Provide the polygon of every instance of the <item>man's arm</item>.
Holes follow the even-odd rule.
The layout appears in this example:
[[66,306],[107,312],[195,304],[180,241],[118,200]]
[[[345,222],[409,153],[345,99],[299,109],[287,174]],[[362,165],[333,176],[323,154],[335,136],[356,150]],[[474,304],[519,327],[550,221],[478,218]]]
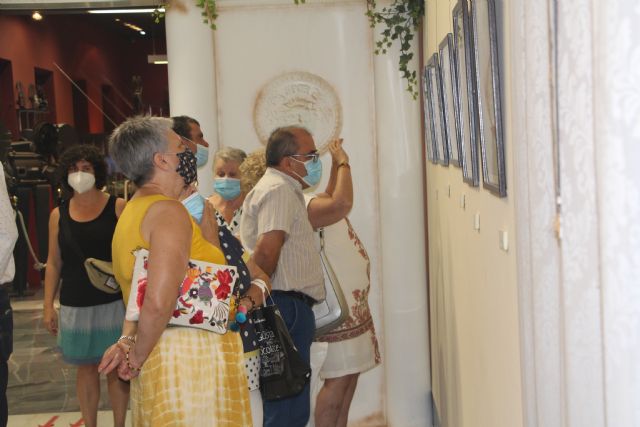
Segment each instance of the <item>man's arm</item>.
[[348,156],[342,147],[342,139],[331,142],[330,149],[332,157],[332,164],[330,178],[325,193],[318,194],[308,205],[307,209],[309,220],[313,228],[315,229],[333,224],[345,218],[351,209],[353,202],[353,185]]
[[284,243],[286,233],[281,230],[273,230],[260,235],[257,241],[252,257],[254,261],[265,273],[271,277],[274,273],[278,263],[280,252]]

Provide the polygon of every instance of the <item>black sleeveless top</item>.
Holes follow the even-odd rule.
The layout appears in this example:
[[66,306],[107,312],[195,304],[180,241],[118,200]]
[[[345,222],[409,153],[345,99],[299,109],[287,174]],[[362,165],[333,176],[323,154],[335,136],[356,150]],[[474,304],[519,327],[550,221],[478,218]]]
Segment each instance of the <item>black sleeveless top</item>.
[[[79,307],[95,306],[123,299],[121,293],[113,294],[108,294],[97,289],[91,284],[84,266],[85,258],[94,258],[106,261],[112,261],[111,248],[112,239],[117,221],[115,206],[116,198],[111,195],[105,207],[95,220],[84,222],[77,222],[70,217],[69,210],[69,201],[65,200],[59,207],[60,214],[58,240],[63,265],[61,273],[62,282],[60,294],[60,305]],[[64,220],[68,225],[68,229],[76,244],[68,241],[68,231],[64,231]],[[78,245],[81,253],[77,250]]]

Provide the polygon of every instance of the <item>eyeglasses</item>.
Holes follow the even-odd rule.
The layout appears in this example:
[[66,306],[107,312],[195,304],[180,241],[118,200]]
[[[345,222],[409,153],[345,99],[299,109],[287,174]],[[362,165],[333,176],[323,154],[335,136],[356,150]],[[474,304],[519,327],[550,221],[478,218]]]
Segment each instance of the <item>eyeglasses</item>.
[[295,154],[288,156],[291,157],[297,157],[310,158],[313,163],[316,163],[319,159],[320,154],[317,152],[313,152],[315,153],[303,154]]

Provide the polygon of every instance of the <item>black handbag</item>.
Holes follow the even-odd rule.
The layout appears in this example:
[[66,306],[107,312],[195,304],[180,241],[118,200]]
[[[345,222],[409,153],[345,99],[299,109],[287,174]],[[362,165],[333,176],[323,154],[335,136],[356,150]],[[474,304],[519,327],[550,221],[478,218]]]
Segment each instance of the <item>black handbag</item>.
[[255,329],[260,350],[260,389],[263,400],[278,400],[299,394],[310,380],[311,376],[311,368],[302,358],[298,352],[288,331],[285,323],[276,305],[272,301],[272,304],[256,308],[251,314]]

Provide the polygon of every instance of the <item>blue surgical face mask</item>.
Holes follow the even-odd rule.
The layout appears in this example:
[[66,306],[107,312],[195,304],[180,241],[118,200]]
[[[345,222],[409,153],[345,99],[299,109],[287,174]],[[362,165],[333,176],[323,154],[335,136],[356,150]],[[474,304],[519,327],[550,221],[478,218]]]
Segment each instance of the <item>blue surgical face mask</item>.
[[214,182],[214,189],[216,193],[220,194],[221,197],[226,200],[232,200],[238,197],[241,193],[240,180],[235,178],[216,178]]
[[193,194],[183,200],[182,203],[186,208],[191,216],[199,223],[201,222],[203,213],[205,200],[198,192],[194,192]]
[[197,163],[197,167],[199,168],[203,166],[207,163],[209,154],[209,152],[208,148],[198,144],[196,154]]
[[322,176],[322,163],[319,159],[314,162],[313,160],[309,160],[305,162],[300,161],[294,157],[290,157],[293,159],[304,164],[307,174],[304,178],[295,173],[310,187],[316,185],[320,180]]

